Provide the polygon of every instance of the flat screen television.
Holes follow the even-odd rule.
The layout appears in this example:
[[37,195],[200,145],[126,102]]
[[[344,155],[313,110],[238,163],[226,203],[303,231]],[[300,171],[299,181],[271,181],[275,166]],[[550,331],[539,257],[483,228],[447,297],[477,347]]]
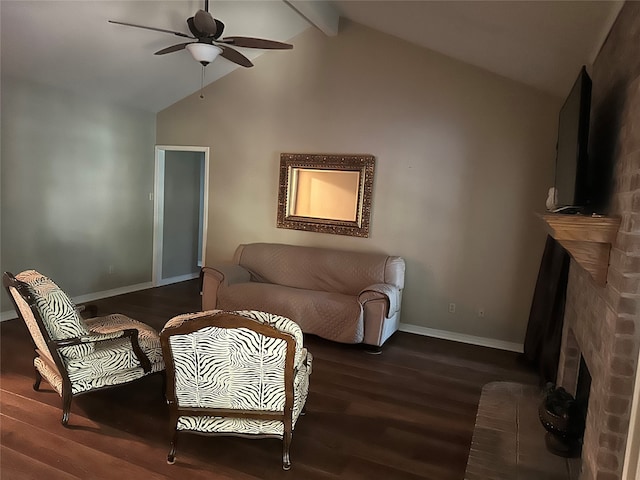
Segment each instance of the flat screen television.
[[591,92],[592,83],[584,65],[560,111],[559,118],[555,179],[556,199],[555,204],[557,213],[594,213],[595,180],[594,173],[588,154],[588,145],[590,114]]

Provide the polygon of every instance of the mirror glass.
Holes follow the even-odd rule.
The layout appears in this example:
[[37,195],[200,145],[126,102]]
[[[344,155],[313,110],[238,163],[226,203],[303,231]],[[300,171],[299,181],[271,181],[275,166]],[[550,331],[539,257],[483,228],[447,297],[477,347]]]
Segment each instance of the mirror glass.
[[368,237],[374,165],[374,157],[367,155],[281,154],[280,167],[280,182],[278,212],[278,227],[329,233]]
[[347,221],[356,221],[357,215],[360,172],[356,171],[325,170],[306,168],[292,168],[289,193],[291,200],[289,214],[295,216]]

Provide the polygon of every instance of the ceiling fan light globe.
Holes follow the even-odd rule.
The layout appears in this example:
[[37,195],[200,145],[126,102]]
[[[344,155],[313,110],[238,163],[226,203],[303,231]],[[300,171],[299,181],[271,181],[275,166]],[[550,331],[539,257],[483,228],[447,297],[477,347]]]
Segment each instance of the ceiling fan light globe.
[[222,49],[214,45],[209,44],[205,43],[191,43],[186,46],[186,48],[190,53],[195,60],[204,65],[207,65],[212,62],[222,53]]

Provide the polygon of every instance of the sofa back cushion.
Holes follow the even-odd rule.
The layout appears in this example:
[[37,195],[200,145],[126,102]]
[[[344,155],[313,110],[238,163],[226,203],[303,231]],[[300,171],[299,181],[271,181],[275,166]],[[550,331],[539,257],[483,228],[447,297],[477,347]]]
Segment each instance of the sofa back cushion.
[[322,248],[262,243],[239,245],[233,261],[251,272],[253,281],[278,284],[296,288],[341,293],[351,295],[358,295],[362,289],[374,284],[383,283],[390,283],[401,289],[404,285],[404,262],[403,258],[374,253],[344,251]]

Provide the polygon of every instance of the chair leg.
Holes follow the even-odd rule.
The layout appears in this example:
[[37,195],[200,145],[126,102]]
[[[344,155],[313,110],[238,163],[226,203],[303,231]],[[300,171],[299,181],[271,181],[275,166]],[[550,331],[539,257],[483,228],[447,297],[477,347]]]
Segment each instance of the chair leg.
[[167,457],[167,463],[170,464],[174,464],[175,462],[175,457],[177,446],[177,436],[178,432],[176,428],[172,435],[171,441],[170,446],[171,444],[171,448],[169,453]]
[[70,412],[72,397],[71,392],[63,388],[63,409],[62,422],[61,420],[62,425],[66,427],[68,423]]
[[282,466],[283,470],[287,471],[291,468],[290,455],[289,451],[292,438],[292,432],[285,432],[283,436],[283,445]]
[[42,377],[40,373],[36,367],[35,369],[35,381],[33,385],[33,389],[36,391],[38,391],[41,383]]
[[167,380],[166,371],[163,371],[159,374],[161,374],[162,380],[162,394],[165,399],[166,403],[168,403],[168,400],[166,395],[167,387]]

